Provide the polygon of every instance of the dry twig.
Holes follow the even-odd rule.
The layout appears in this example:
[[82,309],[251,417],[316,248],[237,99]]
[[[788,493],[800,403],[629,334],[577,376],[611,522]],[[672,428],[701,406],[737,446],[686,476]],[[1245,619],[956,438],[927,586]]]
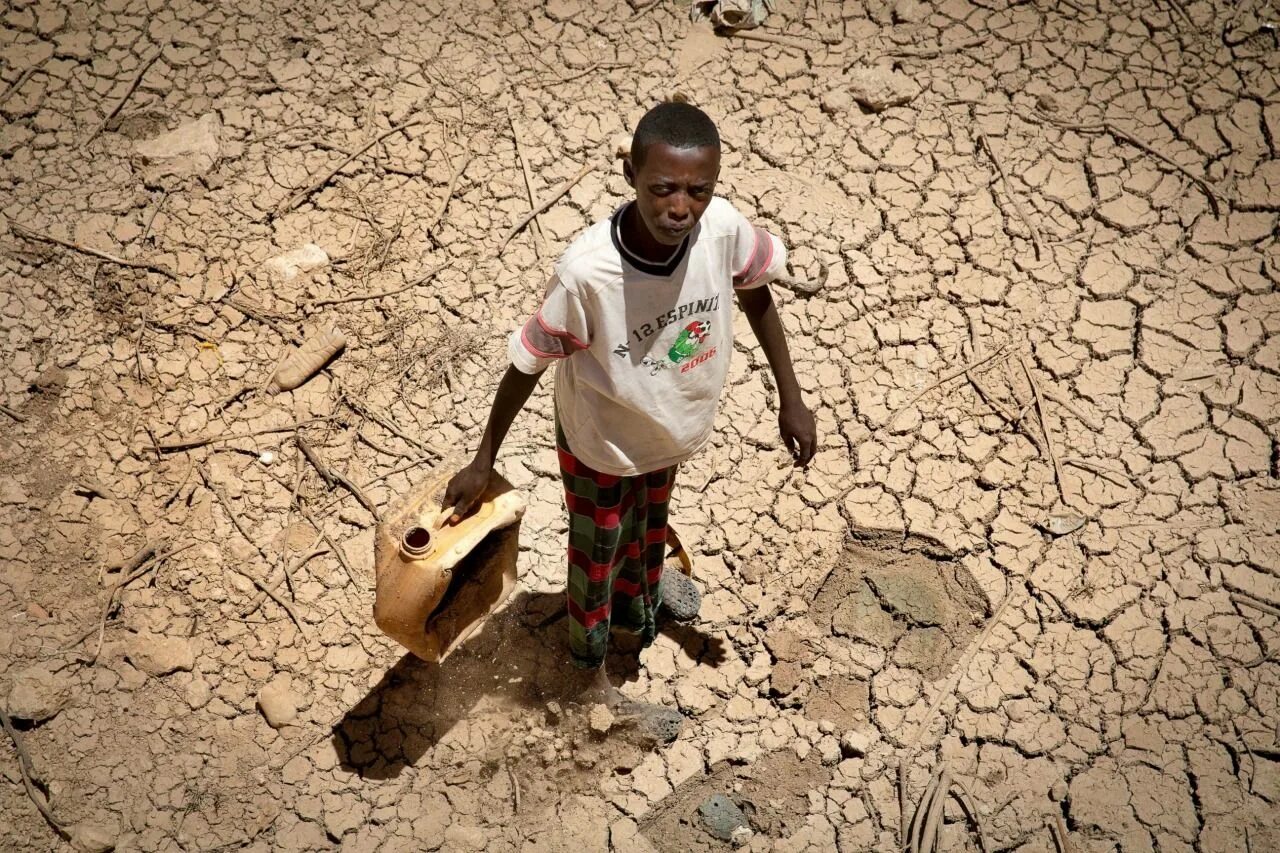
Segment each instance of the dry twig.
[[[106,622],[121,590],[130,583],[157,568],[162,562],[175,554],[193,547],[196,543],[191,543],[171,549],[160,551],[161,547],[167,545],[167,539],[153,545],[149,543],[120,568],[124,576],[113,585],[101,613],[97,630],[98,638],[94,652],[87,658],[79,661],[90,666],[95,664],[101,653],[105,635]],[[92,635],[92,630],[76,640],[71,646],[75,645]]]
[[521,218],[508,232],[502,240],[497,251],[499,255],[503,252],[511,239],[515,236],[537,216],[547,210],[566,194],[591,171],[595,168],[594,162],[589,159],[576,174],[562,183],[544,200]]
[[459,164],[456,168],[452,168],[452,160],[445,149],[446,162],[451,166],[451,171],[444,195],[438,207],[425,227],[425,234],[433,235],[444,215],[453,197],[458,182],[471,160],[469,152],[465,157],[459,158]]
[[294,209],[314,193],[329,183],[341,170],[370,149],[390,136],[421,124],[421,120],[411,117],[380,134],[365,145],[351,153],[336,166],[328,170],[306,187],[296,192],[280,203],[272,214],[272,219]]
[[296,440],[303,454],[330,487],[336,483],[344,487],[373,517],[376,523],[381,521],[381,515],[376,506],[368,497],[363,490],[342,473],[325,465],[313,448],[299,435]]
[[1237,590],[1230,593],[1230,597],[1233,603],[1251,608],[1259,612],[1265,613],[1280,619],[1280,607],[1242,590]]
[[116,116],[140,85],[143,78],[152,65],[159,59],[163,51],[158,49],[149,59],[145,60],[132,79],[126,91],[111,110],[95,128],[85,140],[84,144],[86,145],[99,135],[102,131]]
[[885,51],[884,55],[898,58],[929,59],[983,45],[990,39],[984,35],[946,45],[920,48],[903,47]]
[[1131,134],[1105,121],[1094,124],[1085,124],[1057,118],[1038,109],[1035,114],[1042,119],[1058,127],[1084,133],[1106,133],[1139,149],[1163,162],[1174,169],[1200,187],[1205,193],[1213,214],[1218,217],[1221,213],[1220,203],[1229,205],[1229,200],[1224,197],[1217,188],[1206,179],[1196,174],[1167,155]]
[[262,435],[296,431],[301,427],[317,423],[327,422],[334,419],[330,416],[309,419],[289,425],[235,433],[227,433],[216,435],[184,439],[156,444],[156,449],[162,452],[169,452],[187,450],[215,443]]
[[1018,359],[1033,393],[1038,416],[1045,442],[1045,448],[1053,467],[1056,485],[1061,499],[1066,503],[1065,486],[1060,462],[1048,424],[1043,398],[1038,384],[1034,378],[1025,359],[1020,354]]
[[895,410],[886,425],[890,427],[901,413],[911,408],[922,398],[935,389],[955,379],[965,375],[980,366],[1005,353],[1009,345],[1005,344],[990,355],[979,357],[960,367],[947,372],[937,380],[919,392],[906,403]]
[[27,417],[10,408],[8,406],[0,405],[0,412],[18,422],[25,422]]
[[[518,126],[513,115],[508,110],[508,118],[512,133],[516,154],[520,164],[529,201],[531,207],[537,207],[537,200],[534,193],[532,178],[524,146]],[[545,236],[535,213],[531,222],[532,228],[536,235],[534,246],[536,255],[541,259],[542,253],[542,246],[545,241]]]
[[109,253],[27,228],[9,219],[9,225],[16,235],[26,239],[48,243],[65,248],[121,266],[154,272],[175,280],[178,276],[166,267],[149,261],[137,261],[118,257]]
[[717,30],[717,35],[750,41],[782,45],[805,51],[818,50],[828,46],[818,40],[813,42],[792,37],[754,30],[743,30],[722,28]]
[[0,96],[0,104],[5,103],[9,97],[18,91],[36,72],[40,70],[49,57],[45,57],[25,69],[19,76]]
[[402,286],[378,292],[317,300],[307,303],[306,311],[310,313],[321,307],[340,304],[379,299],[399,294],[426,283],[449,265],[443,264],[429,271],[420,277]]
[[1060,813],[1055,812],[1053,821],[1050,825],[1053,838],[1059,853],[1073,853],[1073,846],[1070,842],[1069,837],[1065,823]]
[[985,134],[979,133],[978,138],[989,154],[995,166],[1016,213],[1029,233],[1031,239],[1036,260],[1042,259],[1043,241],[1038,229],[1032,222],[1022,205],[1020,200],[1014,191],[1003,165],[989,139]]
[[47,799],[47,789],[35,776],[31,760],[19,735],[12,723],[11,719],[5,711],[0,711],[0,722],[13,743],[19,759],[19,767],[24,787],[28,795],[46,821],[58,836],[65,841],[70,840],[71,836],[67,828],[54,817]]

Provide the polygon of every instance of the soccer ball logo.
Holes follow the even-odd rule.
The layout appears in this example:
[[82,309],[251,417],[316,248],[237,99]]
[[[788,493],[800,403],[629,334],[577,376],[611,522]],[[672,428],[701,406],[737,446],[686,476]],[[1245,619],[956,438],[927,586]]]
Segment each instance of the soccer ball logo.
[[695,320],[690,323],[682,330],[668,352],[668,356],[673,363],[679,364],[697,353],[706,341],[711,331],[711,322],[707,320]]

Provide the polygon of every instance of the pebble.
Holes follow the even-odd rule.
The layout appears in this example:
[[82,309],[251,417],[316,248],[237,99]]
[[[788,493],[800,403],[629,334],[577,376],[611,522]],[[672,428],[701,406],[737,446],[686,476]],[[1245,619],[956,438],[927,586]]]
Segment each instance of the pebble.
[[19,674],[9,692],[6,703],[7,713],[16,719],[37,723],[53,718],[65,707],[71,697],[71,681],[64,673],[54,672],[45,665],[36,665]]
[[723,841],[732,841],[737,833],[742,837],[740,831],[744,829],[751,833],[749,822],[745,814],[737,804],[724,794],[714,794],[700,805],[698,810],[701,825],[712,836]]

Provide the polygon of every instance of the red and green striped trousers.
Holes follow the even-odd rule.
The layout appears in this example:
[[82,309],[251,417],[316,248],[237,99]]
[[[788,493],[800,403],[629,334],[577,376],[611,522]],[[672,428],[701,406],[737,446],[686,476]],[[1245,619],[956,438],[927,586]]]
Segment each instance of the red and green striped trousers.
[[639,636],[645,647],[655,639],[667,534],[668,506],[677,466],[634,476],[615,476],[596,471],[574,456],[557,424],[557,448],[569,516],[567,605],[572,663],[583,668],[596,668],[604,662],[611,627]]

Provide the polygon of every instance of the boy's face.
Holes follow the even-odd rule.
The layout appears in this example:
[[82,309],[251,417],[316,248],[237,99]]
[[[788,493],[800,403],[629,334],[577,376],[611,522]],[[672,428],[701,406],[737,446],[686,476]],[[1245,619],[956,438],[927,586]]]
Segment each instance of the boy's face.
[[624,162],[624,173],[629,183],[636,191],[636,207],[647,230],[655,241],[666,246],[677,246],[695,226],[713,197],[720,164],[719,147],[676,148],[662,143],[654,143],[648,149],[638,170],[629,159]]

